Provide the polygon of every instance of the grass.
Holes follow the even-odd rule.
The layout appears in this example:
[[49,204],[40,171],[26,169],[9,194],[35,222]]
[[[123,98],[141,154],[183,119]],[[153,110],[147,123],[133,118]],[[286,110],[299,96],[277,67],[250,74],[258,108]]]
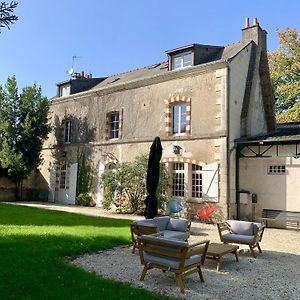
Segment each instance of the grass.
[[106,249],[122,244],[128,244],[130,240],[129,227],[130,221],[96,217],[91,217],[62,212],[3,204],[0,205],[0,299],[108,299],[164,299],[160,296],[141,289],[132,288],[128,285],[99,277],[92,273],[88,273],[68,263],[66,257],[73,257],[88,252]]

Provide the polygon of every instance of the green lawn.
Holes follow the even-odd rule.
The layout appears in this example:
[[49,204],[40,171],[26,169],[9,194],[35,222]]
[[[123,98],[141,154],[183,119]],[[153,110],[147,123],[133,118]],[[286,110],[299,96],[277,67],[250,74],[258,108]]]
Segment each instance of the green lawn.
[[0,204],[0,299],[103,299],[163,299],[159,295],[153,294],[144,290],[131,288],[127,285],[98,277],[94,274],[85,272],[67,262],[66,257],[70,257],[93,251],[110,248],[117,245],[129,243],[130,239],[129,227],[130,221],[105,218],[100,218],[34,208]]

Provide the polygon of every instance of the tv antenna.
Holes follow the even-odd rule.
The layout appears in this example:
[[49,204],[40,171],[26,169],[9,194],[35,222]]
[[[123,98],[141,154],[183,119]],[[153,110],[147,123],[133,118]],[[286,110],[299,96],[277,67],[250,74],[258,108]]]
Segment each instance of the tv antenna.
[[81,58],[81,56],[79,56],[73,55],[72,58],[72,66],[67,70],[67,74],[71,76],[74,74],[74,63],[75,59]]

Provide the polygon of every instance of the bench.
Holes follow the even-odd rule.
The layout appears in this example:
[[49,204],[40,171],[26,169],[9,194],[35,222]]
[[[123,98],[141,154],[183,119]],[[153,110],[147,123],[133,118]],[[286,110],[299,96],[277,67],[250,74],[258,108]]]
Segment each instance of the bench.
[[279,210],[269,209],[263,209],[262,212],[262,216],[261,221],[262,219],[265,223],[267,227],[268,224],[266,223],[269,221],[282,221],[287,223],[294,224],[296,225],[297,231],[299,230],[300,218],[300,212],[292,211]]
[[210,241],[206,240],[193,244],[181,240],[170,238],[165,238],[158,233],[153,235],[142,235],[137,237],[141,264],[144,266],[140,279],[142,281],[143,281],[148,270],[156,268],[166,271],[172,272],[175,274],[176,280],[181,292],[184,293],[184,289],[183,278],[195,272],[199,275],[201,282],[205,282],[201,270],[201,266],[204,262],[209,243]]

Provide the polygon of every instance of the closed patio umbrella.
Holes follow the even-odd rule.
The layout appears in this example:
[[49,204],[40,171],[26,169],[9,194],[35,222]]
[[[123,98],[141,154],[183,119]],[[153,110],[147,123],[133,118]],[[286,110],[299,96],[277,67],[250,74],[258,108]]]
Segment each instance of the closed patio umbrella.
[[162,154],[162,148],[160,138],[156,137],[150,148],[150,152],[149,154],[147,172],[146,183],[146,187],[148,194],[144,202],[146,206],[145,210],[144,215],[146,219],[152,218],[156,216],[158,211],[158,207],[156,195],[156,191],[158,186],[160,171],[160,161]]

